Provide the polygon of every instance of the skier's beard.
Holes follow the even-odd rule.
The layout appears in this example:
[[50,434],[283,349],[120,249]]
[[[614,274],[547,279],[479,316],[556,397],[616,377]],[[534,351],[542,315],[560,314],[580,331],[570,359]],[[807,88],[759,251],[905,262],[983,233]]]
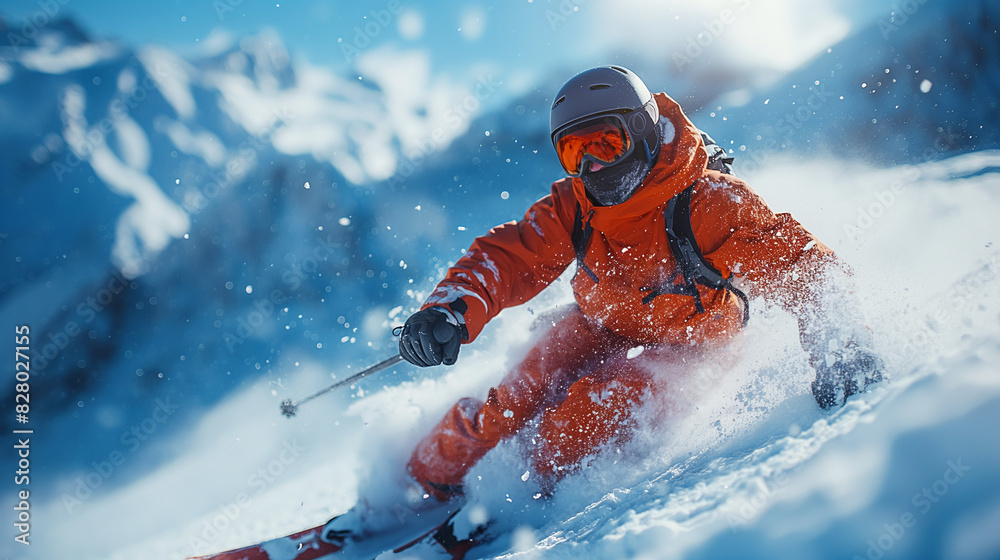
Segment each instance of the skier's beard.
[[651,169],[651,164],[639,158],[634,151],[628,157],[614,165],[603,168],[595,172],[586,172],[580,177],[584,184],[587,192],[593,202],[600,206],[610,206],[620,204],[629,199],[642,183]]

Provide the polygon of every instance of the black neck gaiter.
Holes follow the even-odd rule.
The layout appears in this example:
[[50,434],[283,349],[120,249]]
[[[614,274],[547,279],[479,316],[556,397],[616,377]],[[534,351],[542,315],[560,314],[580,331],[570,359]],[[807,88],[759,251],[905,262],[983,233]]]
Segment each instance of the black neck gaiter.
[[580,176],[592,201],[599,206],[610,206],[620,204],[628,200],[641,184],[651,170],[651,165],[643,158],[638,157],[637,151],[633,151],[629,156],[614,165],[603,168],[595,172],[586,172]]

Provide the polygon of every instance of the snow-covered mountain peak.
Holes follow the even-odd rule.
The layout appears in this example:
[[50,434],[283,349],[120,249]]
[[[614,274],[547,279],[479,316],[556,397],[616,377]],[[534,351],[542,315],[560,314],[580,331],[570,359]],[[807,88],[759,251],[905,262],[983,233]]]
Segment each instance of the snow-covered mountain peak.
[[222,32],[217,32],[207,39],[205,50],[212,54],[196,62],[198,67],[206,71],[213,71],[241,75],[252,81],[259,88],[266,91],[274,91],[294,87],[296,83],[295,66],[287,49],[277,32],[271,29],[265,29],[256,34],[243,37],[238,40]]
[[[48,21],[40,27],[29,21],[19,28],[11,27],[0,17],[0,61],[9,68],[14,62],[31,71],[49,74],[61,74],[89,67],[114,59],[125,52],[124,46],[117,42],[106,40],[93,40],[71,19],[61,18]],[[4,82],[2,70],[0,70],[0,83]]]

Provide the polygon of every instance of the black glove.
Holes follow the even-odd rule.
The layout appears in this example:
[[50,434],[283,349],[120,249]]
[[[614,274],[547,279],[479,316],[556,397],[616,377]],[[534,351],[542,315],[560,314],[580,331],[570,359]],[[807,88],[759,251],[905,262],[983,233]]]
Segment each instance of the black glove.
[[456,361],[464,335],[464,323],[461,314],[440,306],[435,306],[420,311],[410,316],[402,328],[399,344],[400,355],[407,361],[417,366],[426,367],[442,364],[453,365]]
[[811,385],[813,394],[820,407],[825,409],[845,404],[847,398],[857,393],[867,390],[869,385],[881,382],[883,378],[884,363],[872,350],[862,347],[852,347],[830,355],[835,361],[829,365],[825,358],[821,358],[816,366],[816,378]]

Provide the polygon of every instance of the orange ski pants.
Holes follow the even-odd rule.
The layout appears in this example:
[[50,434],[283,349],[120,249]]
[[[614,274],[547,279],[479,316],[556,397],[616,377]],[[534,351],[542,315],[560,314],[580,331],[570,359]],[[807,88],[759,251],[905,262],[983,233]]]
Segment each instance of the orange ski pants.
[[428,436],[418,444],[408,464],[409,473],[432,496],[444,500],[461,493],[463,478],[472,466],[502,440],[514,434],[538,416],[538,445],[532,457],[533,469],[550,484],[575,468],[583,458],[594,453],[603,443],[628,437],[634,425],[632,411],[651,387],[650,375],[625,357],[627,350],[635,344],[586,318],[574,305],[536,344],[521,363],[508,373],[498,386],[490,389],[486,401],[466,397],[454,405]]

